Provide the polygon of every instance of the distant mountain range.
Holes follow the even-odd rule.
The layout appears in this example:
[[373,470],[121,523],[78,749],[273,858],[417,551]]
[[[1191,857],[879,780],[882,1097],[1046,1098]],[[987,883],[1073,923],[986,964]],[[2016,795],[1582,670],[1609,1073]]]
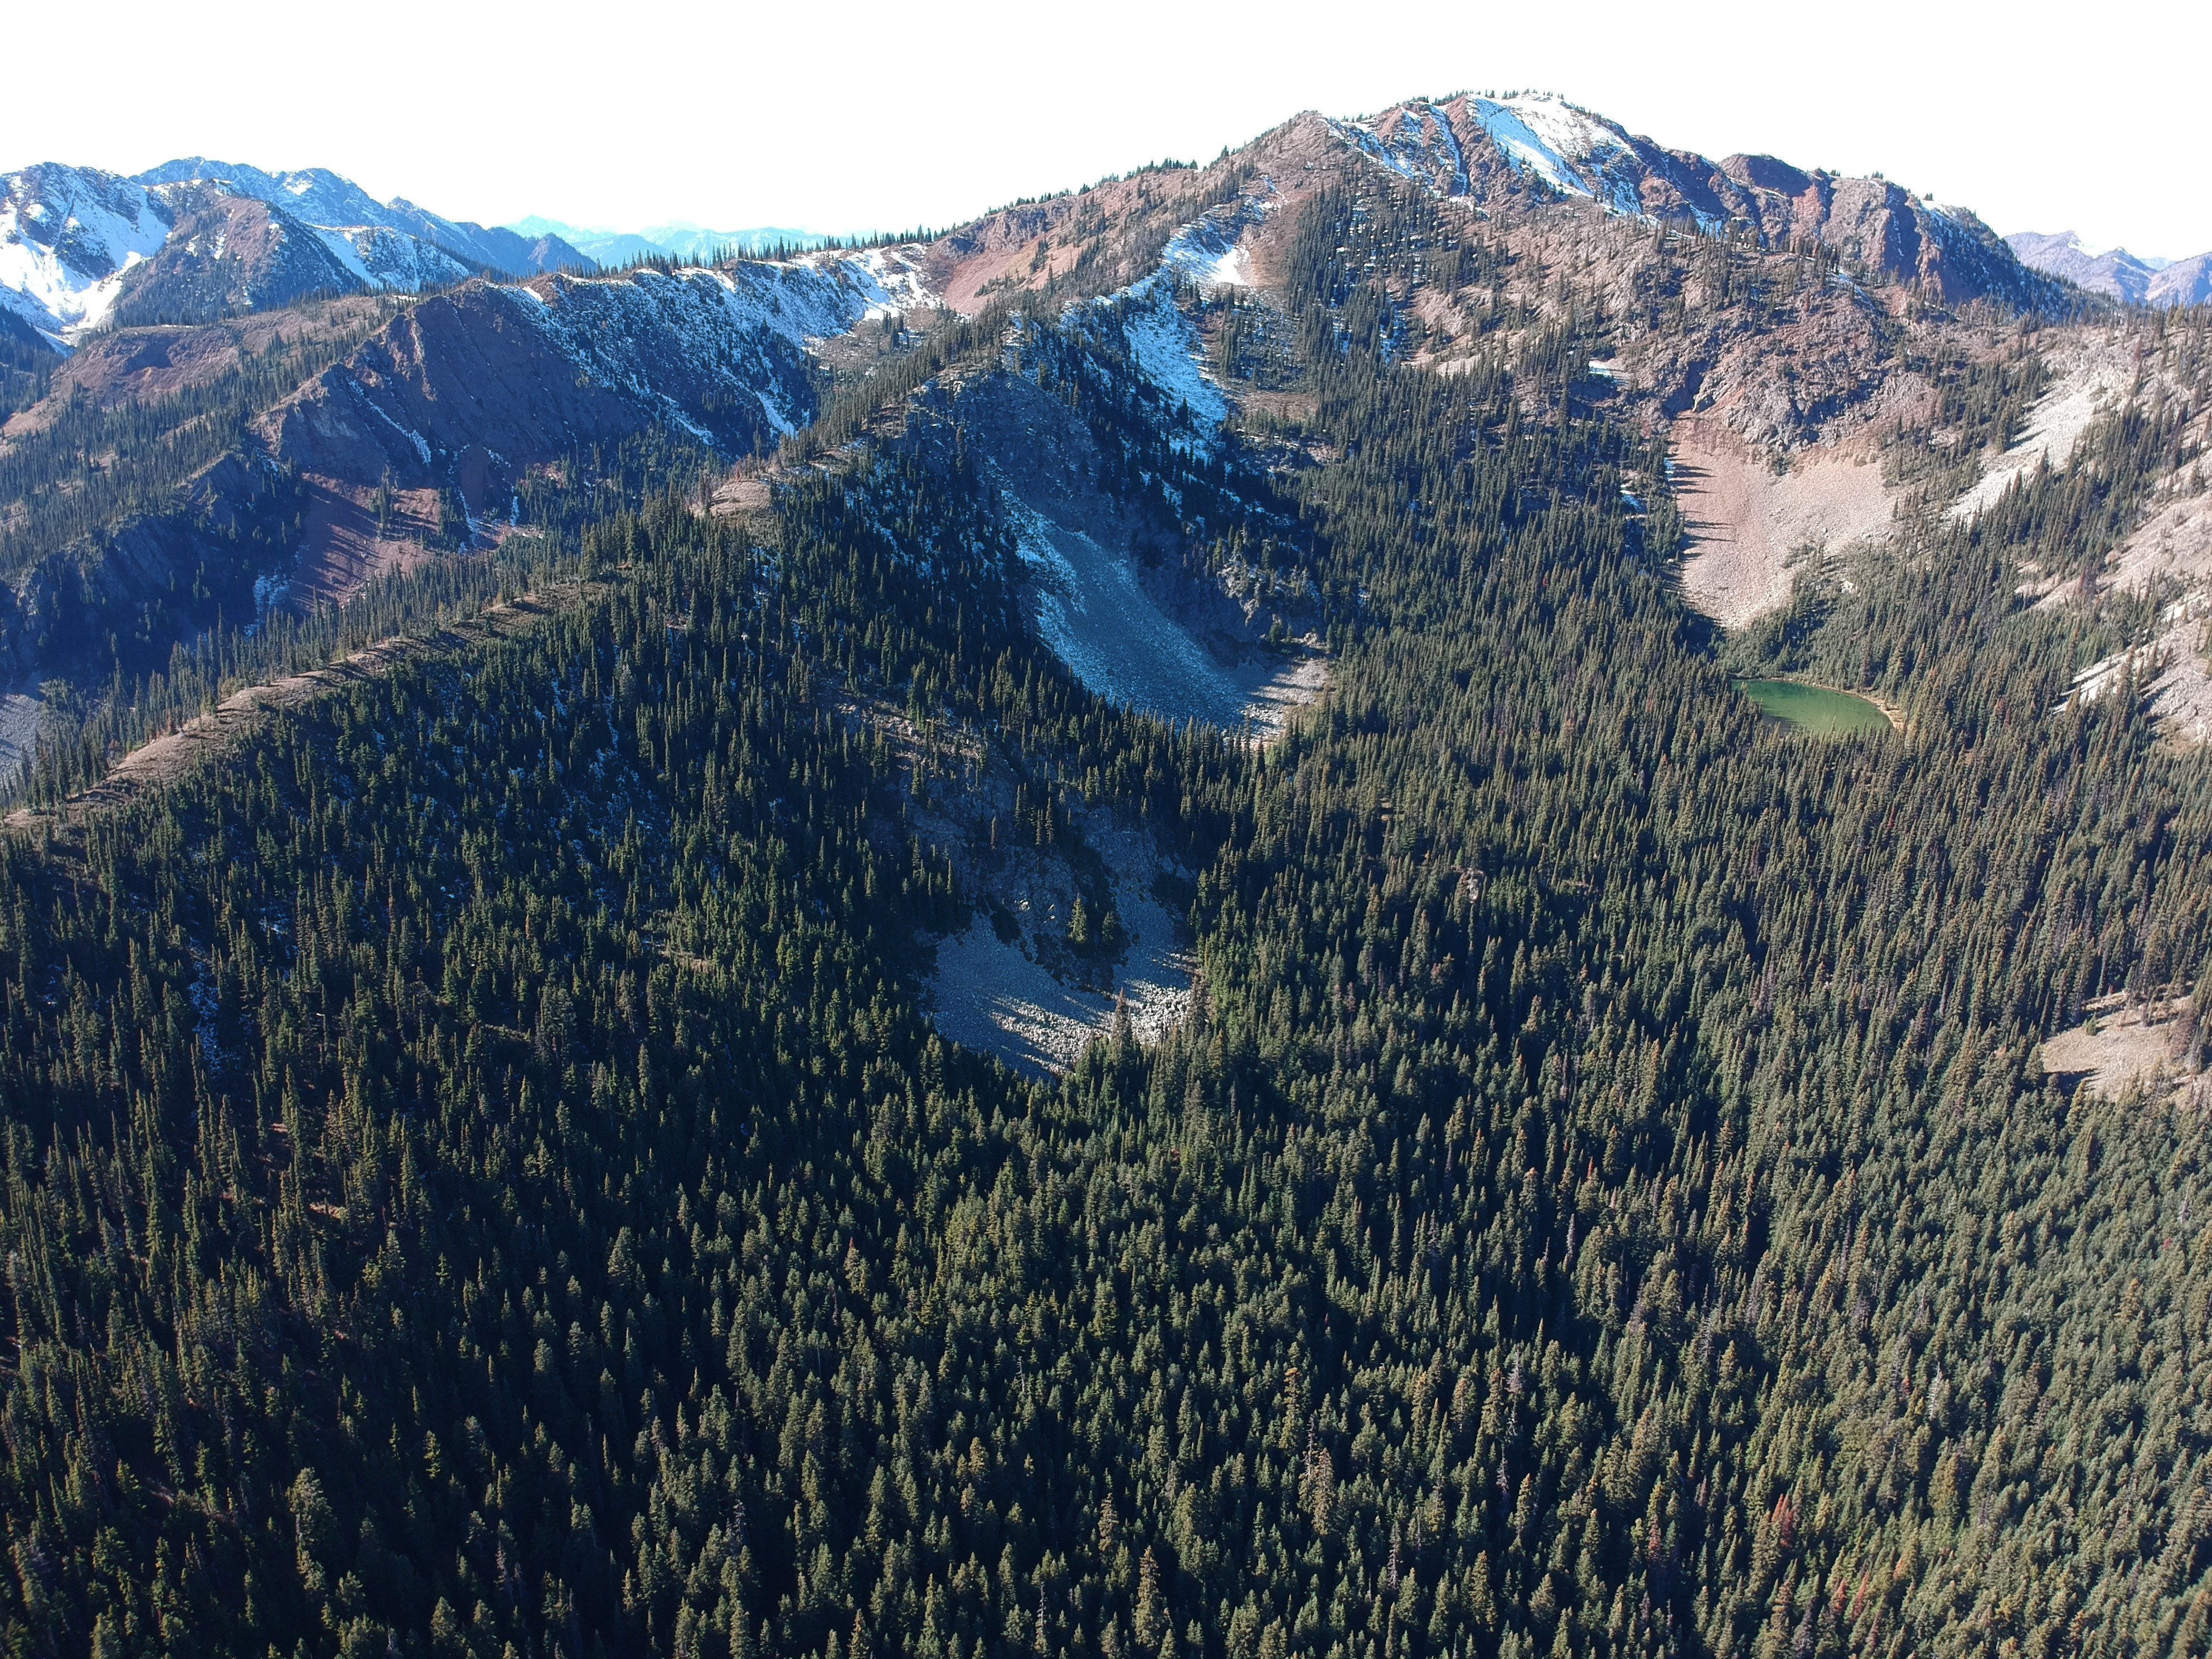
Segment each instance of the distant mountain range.
[[308,294],[423,289],[483,273],[525,276],[557,269],[591,269],[594,262],[560,238],[448,220],[400,198],[381,204],[349,180],[319,167],[276,175],[247,165],[194,157],[177,159],[128,178],[97,169],[46,162],[0,176],[0,309],[58,343],[101,324],[196,319],[287,303]]
[[[323,167],[272,173],[252,165],[191,155],[129,176],[47,162],[0,177],[0,328],[31,330],[59,345],[101,324],[197,320],[285,304],[310,294],[429,289],[481,274],[525,276],[557,270],[617,269],[656,256],[689,262],[823,247],[824,235],[775,225],[721,230],[681,219],[622,232],[532,215],[501,228],[448,219],[401,197],[380,203],[351,180]],[[2014,303],[2030,299],[2018,273],[2049,275],[2123,303],[2163,307],[2212,302],[2212,252],[2170,261],[2088,247],[2073,231],[1990,236],[1968,215],[1937,208],[1881,181],[1832,180],[1757,156],[1720,163],[1658,149],[1579,110],[1549,100],[1464,100],[1483,137],[1545,183],[1632,214],[1684,210],[1698,220],[1750,222],[1763,237],[1806,235],[1855,250],[1881,247],[1873,263],[1887,266],[1906,243],[1914,250],[1904,261],[1938,294],[1989,291]],[[1395,170],[1464,172],[1448,121],[1410,106],[1373,124],[1343,124],[1342,131]],[[1893,246],[1867,231],[1894,220],[1903,238]]]
[[2140,258],[2120,247],[2094,252],[2074,231],[2054,233],[2018,232],[2004,239],[2024,264],[2124,303],[2166,307],[2196,305],[2212,301],[2212,252],[2179,259]]
[[[448,219],[401,197],[380,203],[351,180],[322,167],[274,173],[249,164],[191,155],[128,176],[49,162],[0,176],[0,313],[60,344],[100,324],[196,320],[288,303],[308,294],[426,289],[479,274],[526,276],[551,270],[618,268],[655,256],[688,262],[824,246],[820,234],[775,226],[719,229],[681,219],[623,232],[532,215],[502,228]],[[2127,304],[2181,305],[2212,301],[2212,253],[2169,263],[2137,258],[2123,249],[2092,252],[2073,232],[2018,234],[2000,243],[1967,214],[1938,208],[1882,181],[1833,180],[1756,156],[1719,163],[1661,149],[1562,102],[1524,99],[1464,100],[1469,126],[1550,187],[1595,197],[1613,211],[1750,222],[1763,237],[1807,235],[1856,251],[1877,247],[1876,265],[1904,263],[1938,295],[1986,291],[2014,303],[2029,301],[2024,273],[2049,274]],[[1373,124],[1343,124],[1342,131],[1394,170],[1464,172],[1449,120],[1410,106]]]
[[482,274],[526,276],[552,270],[618,268],[652,256],[689,261],[824,246],[822,234],[775,226],[720,230],[680,220],[629,232],[585,228],[533,215],[505,228],[448,219],[401,197],[380,203],[352,180],[323,167],[274,173],[249,164],[197,156],[177,158],[131,176],[50,162],[0,176],[0,311],[58,343],[103,324],[194,320],[289,303],[308,294],[425,289]]
[[471,264],[521,276],[580,264],[577,250],[552,236],[447,219],[399,197],[380,204],[352,181],[321,167],[273,175],[250,166],[196,157],[173,161],[135,176],[137,182],[151,185],[222,180],[236,193],[281,206],[306,222],[322,227],[381,227],[407,234]]
[[774,226],[719,231],[686,221],[676,221],[629,233],[577,226],[534,215],[518,221],[513,228],[528,236],[556,239],[579,250],[603,267],[619,267],[643,257],[664,256],[688,261],[708,258],[723,252],[757,256],[777,246],[809,250],[823,246],[828,239],[817,234]]

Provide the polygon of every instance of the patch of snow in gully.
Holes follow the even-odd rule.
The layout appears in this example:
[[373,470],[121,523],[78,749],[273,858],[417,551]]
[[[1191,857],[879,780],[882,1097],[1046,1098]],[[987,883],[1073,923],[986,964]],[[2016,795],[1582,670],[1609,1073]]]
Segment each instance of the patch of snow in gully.
[[[1091,317],[1109,316],[1121,331],[1135,368],[1173,404],[1180,402],[1202,432],[1210,434],[1222,425],[1230,411],[1226,397],[1205,371],[1198,357],[1197,333],[1176,302],[1166,269],[1094,303]],[[1080,313],[1080,307],[1071,308],[1071,315]]]
[[[1557,191],[1599,200],[1609,211],[1631,217],[1641,214],[1636,193],[1621,181],[1606,177],[1605,168],[1628,149],[1620,136],[1598,119],[1557,98],[1544,94],[1524,94],[1504,100],[1469,95],[1465,106],[1515,172],[1535,176]],[[1452,181],[1443,195],[1465,195],[1470,188],[1464,156],[1443,110],[1431,104],[1407,106],[1387,137],[1367,121],[1332,121],[1339,136],[1385,167],[1438,194],[1437,175],[1448,175]]]
[[1218,428],[1228,416],[1228,404],[1224,394],[1205,374],[1195,355],[1196,334],[1163,284],[1156,284],[1147,303],[1133,307],[1123,315],[1123,328],[1139,370],[1172,400],[1179,400],[1196,420],[1208,428]]
[[314,227],[314,234],[349,273],[368,288],[381,289],[386,284],[369,270],[355,244],[352,233],[349,229]]
[[[57,330],[89,329],[102,320],[119,294],[121,270],[103,279],[88,279],[47,249],[30,241],[5,240],[9,227],[0,216],[0,288],[15,291],[27,303],[19,307],[33,322]],[[139,262],[143,256],[133,250],[123,255],[124,268]]]
[[1569,158],[1583,159],[1595,149],[1593,125],[1577,118],[1573,111],[1546,100],[1521,98],[1508,102],[1477,98],[1469,100],[1469,106],[1493,141],[1517,170],[1534,173],[1557,191],[1585,196],[1595,193]]
[[833,265],[866,301],[862,320],[873,320],[884,316],[934,306],[939,302],[917,262],[898,251],[876,248],[855,253],[816,258],[817,266]]

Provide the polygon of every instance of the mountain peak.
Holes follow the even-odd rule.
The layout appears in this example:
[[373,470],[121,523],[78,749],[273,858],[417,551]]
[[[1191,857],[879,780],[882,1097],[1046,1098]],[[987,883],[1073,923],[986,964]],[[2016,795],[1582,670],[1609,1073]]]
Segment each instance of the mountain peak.
[[544,237],[445,218],[399,195],[381,204],[355,182],[327,169],[314,167],[276,175],[251,166],[193,157],[176,159],[136,176],[144,185],[217,180],[236,193],[278,205],[310,225],[352,232],[378,228],[414,237],[465,267],[524,276],[552,269],[584,267],[592,262],[557,237],[539,248]]
[[2032,308],[2056,298],[2056,291],[1967,210],[1942,206],[1878,174],[1859,179],[1802,169],[1771,155],[1732,155],[1719,163],[1692,151],[1672,149],[1553,94],[1516,93],[1502,97],[1462,92],[1443,100],[1413,100],[1364,119],[1327,122],[1340,139],[1374,161],[1443,196],[1484,198],[1493,190],[1538,190],[1590,201],[1615,216],[1692,226],[1706,234],[1748,232],[1770,246],[1818,240],[1886,279],[1911,283],[1942,304],[1985,298],[2016,308]]
[[2141,258],[2119,246],[2100,250],[2087,245],[2075,231],[2066,230],[2051,233],[2019,232],[2004,239],[2026,264],[2121,302],[2164,307],[2199,304],[2212,295],[2205,276],[2212,254],[2201,254],[2181,259]]
[[[273,173],[249,165],[190,155],[170,160],[131,177],[47,162],[0,177],[0,306],[50,339],[60,343],[112,319],[126,287],[134,291],[128,315],[197,316],[310,291],[393,289],[417,291],[484,271],[525,276],[551,270],[590,268],[592,260],[558,237],[532,236],[443,218],[400,198],[381,204],[354,182],[324,167]],[[164,259],[185,218],[217,210],[227,230],[203,247],[178,247],[169,262],[176,270],[141,273],[136,267]],[[253,215],[216,205],[219,201],[259,204]]]

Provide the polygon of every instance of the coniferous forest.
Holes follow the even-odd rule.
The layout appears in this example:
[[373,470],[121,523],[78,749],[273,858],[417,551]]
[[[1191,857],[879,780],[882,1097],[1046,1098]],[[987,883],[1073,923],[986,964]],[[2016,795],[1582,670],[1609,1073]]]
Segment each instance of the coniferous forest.
[[[1129,712],[1090,693],[1028,626],[979,448],[845,411],[752,514],[702,514],[684,478],[555,514],[537,627],[368,675],[283,714],[223,762],[100,808],[62,799],[95,767],[55,769],[0,845],[1,1626],[9,1653],[510,1659],[1566,1659],[2203,1655],[2212,1639],[2212,1214],[2201,1103],[2063,1087],[2036,1049],[2101,998],[2212,1000],[2212,781],[2130,696],[2069,696],[2126,616],[2030,609],[2013,574],[2126,521],[2179,424],[2120,421],[1966,529],[1942,520],[1867,585],[1819,591],[1724,647],[1682,603],[1664,449],[1583,385],[1594,326],[1571,304],[1449,378],[1410,367],[1389,274],[1480,289],[1507,254],[1381,185],[1313,198],[1277,305],[1182,295],[1244,383],[1296,387],[1303,409],[1199,452],[1095,332],[1010,301],[889,386],[893,411],[996,373],[1047,384],[1115,459],[1098,487],[1195,542],[1261,524],[1313,574],[1332,650],[1328,696],[1272,744]],[[1079,805],[1142,825],[1191,871],[1192,1012],[1158,1043],[1119,1025],[1060,1079],[1023,1074],[937,1036],[916,988],[930,949],[977,901],[910,820],[915,742],[985,744],[1023,780],[1020,837],[1078,841]],[[1900,729],[1825,741],[1765,723],[1729,675],[1811,664],[1893,702]],[[2025,370],[1931,364],[1948,422],[2017,422]],[[2142,349],[2202,384],[2212,319],[2185,311],[2145,327]]]

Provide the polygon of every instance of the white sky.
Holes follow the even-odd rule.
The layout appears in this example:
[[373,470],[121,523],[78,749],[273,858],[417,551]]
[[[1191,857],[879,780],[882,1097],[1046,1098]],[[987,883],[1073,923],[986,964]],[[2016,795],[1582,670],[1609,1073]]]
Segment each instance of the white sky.
[[2203,74],[2212,57],[2212,6],[2197,0],[2110,0],[2090,9],[1932,0],[1862,0],[1849,8],[1767,0],[1651,3],[1401,0],[1389,5],[1127,1],[1110,6],[944,0],[939,4],[700,3],[483,5],[477,0],[382,0],[373,7],[108,0],[98,24],[0,94],[0,170],[47,159],[132,171],[191,153],[278,169],[320,165],[453,216],[499,223],[529,213],[623,229],[680,217],[725,229],[772,224],[821,230],[951,224],[1012,198],[1069,186],[1164,155],[1206,160],[1305,107],[1347,115],[1458,89],[1551,88],[1669,145],[1705,152],[1766,151],[1807,166],[1871,172],[1973,208],[2001,232],[2075,228],[2090,241],[2172,257],[2212,248]]

